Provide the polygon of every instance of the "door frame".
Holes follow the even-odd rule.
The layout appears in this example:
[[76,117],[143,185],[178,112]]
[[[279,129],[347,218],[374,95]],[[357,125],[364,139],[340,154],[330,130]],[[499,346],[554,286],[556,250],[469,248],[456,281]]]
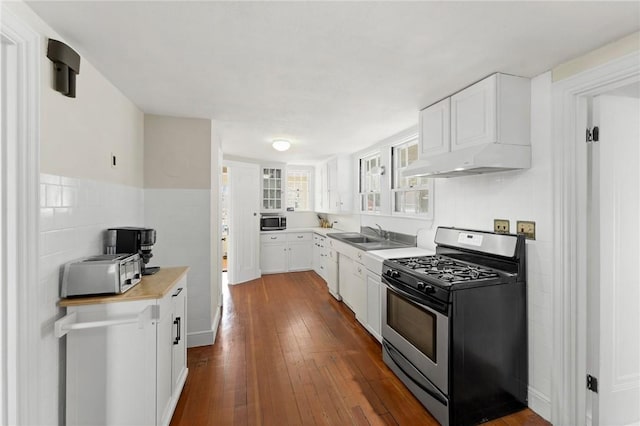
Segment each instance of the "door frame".
[[630,54],[552,84],[553,138],[553,203],[554,207],[553,216],[553,346],[551,423],[559,425],[583,425],[587,423],[586,410],[587,299],[586,294],[587,260],[586,239],[587,221],[586,198],[587,184],[586,180],[585,129],[577,127],[586,120],[579,114],[586,99],[625,85],[640,78],[640,51]]
[[[2,364],[3,374],[15,374],[10,380],[2,381],[2,399],[3,412],[0,424],[36,424],[41,422],[38,405],[31,402],[38,397],[40,327],[38,323],[39,242],[39,194],[40,80],[41,39],[39,34],[26,25],[3,4],[0,15],[0,34],[16,48],[18,77],[17,88],[16,140],[2,141],[2,196],[6,206],[2,213],[2,226],[9,226],[8,217],[16,233],[10,238],[3,238],[2,263],[6,270],[2,271],[4,295],[0,309],[2,317],[2,347],[3,355]],[[11,174],[7,175],[7,167],[13,168]]]

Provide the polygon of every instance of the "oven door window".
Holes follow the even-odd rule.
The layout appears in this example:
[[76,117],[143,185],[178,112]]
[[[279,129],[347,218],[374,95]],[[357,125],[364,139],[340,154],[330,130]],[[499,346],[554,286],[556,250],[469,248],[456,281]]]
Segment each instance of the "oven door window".
[[392,328],[436,364],[436,342],[437,338],[436,329],[436,317],[434,313],[429,312],[389,290],[387,290],[387,325]]

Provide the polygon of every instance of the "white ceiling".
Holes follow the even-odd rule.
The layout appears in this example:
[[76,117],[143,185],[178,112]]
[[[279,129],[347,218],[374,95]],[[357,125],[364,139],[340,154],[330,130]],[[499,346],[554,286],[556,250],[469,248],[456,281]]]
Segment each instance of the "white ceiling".
[[[146,113],[216,119],[221,125],[223,151],[227,154],[258,159],[304,163],[320,160],[334,153],[355,152],[416,124],[418,110],[495,71],[533,77],[552,67],[640,29],[640,2],[242,2],[93,2],[27,2],[52,27]],[[285,154],[274,152],[269,141],[277,137],[290,138],[294,146]]]

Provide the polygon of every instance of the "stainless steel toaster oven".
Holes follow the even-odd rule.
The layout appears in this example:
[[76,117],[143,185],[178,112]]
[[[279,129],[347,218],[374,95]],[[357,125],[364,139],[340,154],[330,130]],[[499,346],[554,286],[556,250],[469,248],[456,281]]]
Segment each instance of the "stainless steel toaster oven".
[[64,265],[61,289],[61,298],[75,296],[85,296],[103,294],[118,294],[126,292],[142,280],[141,257],[137,254],[108,254],[79,259],[68,263]]

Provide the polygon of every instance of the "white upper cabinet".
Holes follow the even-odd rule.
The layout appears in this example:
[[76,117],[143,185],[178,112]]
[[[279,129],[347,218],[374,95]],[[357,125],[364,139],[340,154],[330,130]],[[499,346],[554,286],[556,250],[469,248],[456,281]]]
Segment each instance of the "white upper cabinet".
[[348,155],[341,155],[330,159],[326,162],[316,168],[321,171],[317,174],[316,191],[320,192],[316,195],[316,199],[320,203],[316,206],[317,211],[334,213],[345,212],[351,212],[353,208],[353,190],[352,185],[353,179],[352,175],[353,171],[353,167],[351,163],[351,157]]
[[461,149],[470,146],[496,142],[496,97],[497,75],[493,75],[459,92],[451,97],[451,150]]
[[450,151],[450,97],[443,100],[420,111],[419,119],[420,133],[420,156],[426,156],[444,153]]
[[462,90],[447,98],[420,111],[420,158],[427,158],[474,146],[495,143],[514,145],[530,145],[530,80],[526,78],[496,73]]
[[284,210],[285,206],[284,196],[286,183],[285,170],[283,167],[262,167],[262,196],[261,211],[265,212],[274,211],[280,211]]

